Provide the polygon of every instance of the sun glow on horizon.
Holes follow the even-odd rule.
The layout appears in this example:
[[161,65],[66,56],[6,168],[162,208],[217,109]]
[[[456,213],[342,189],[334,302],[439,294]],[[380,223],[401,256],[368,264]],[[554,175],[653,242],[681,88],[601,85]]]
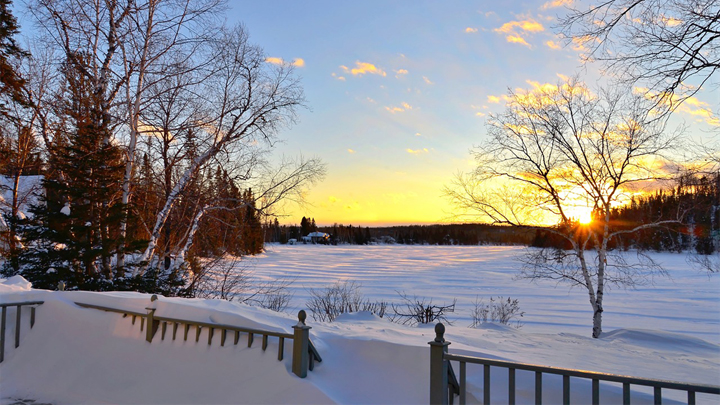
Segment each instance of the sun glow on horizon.
[[584,206],[575,206],[568,210],[567,215],[581,224],[586,225],[592,223],[592,208]]

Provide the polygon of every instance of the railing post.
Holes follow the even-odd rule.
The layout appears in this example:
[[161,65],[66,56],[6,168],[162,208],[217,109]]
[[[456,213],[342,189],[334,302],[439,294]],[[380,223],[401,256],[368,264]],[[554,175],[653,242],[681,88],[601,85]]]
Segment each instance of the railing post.
[[304,310],[300,310],[298,314],[299,322],[293,326],[294,331],[293,344],[292,370],[294,374],[301,378],[306,378],[309,365],[309,331],[311,327],[305,325],[306,313]]
[[158,300],[157,295],[152,295],[151,300],[151,306],[146,308],[147,312],[148,310],[146,333],[146,342],[152,342],[153,337],[157,330],[159,326],[159,321],[154,320],[154,314],[156,310],[156,304],[154,302]]
[[444,340],[445,327],[442,323],[438,323],[435,327],[436,336],[434,340],[427,343],[431,346],[430,359],[430,404],[448,404],[448,362],[444,359],[444,355],[447,351],[450,343]]

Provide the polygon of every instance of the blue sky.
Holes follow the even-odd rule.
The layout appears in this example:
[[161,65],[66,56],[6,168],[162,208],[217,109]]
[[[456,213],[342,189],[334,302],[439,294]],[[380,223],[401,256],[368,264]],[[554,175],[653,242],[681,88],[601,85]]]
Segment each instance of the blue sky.
[[[314,217],[318,224],[368,225],[447,222],[452,210],[442,196],[442,188],[450,183],[455,173],[473,168],[468,150],[484,140],[487,114],[502,112],[507,89],[525,89],[545,83],[555,84],[563,77],[576,75],[591,86],[605,81],[597,65],[581,65],[581,48],[563,42],[557,34],[557,16],[565,13],[564,5],[573,0],[537,1],[346,1],[230,0],[226,18],[229,24],[244,23],[252,42],[264,48],[270,63],[293,63],[304,87],[308,108],[299,110],[298,123],[278,134],[285,141],[276,148],[276,155],[318,157],[328,165],[326,180],[309,190],[306,207],[288,206],[284,223],[299,223],[302,216]],[[704,88],[675,115],[674,122],[688,124],[688,135],[696,139],[710,139],[707,108],[719,111],[720,95]],[[717,88],[717,79],[709,88]]]
[[[301,110],[299,123],[280,135],[287,141],[277,149],[279,153],[321,157],[328,165],[328,177],[308,194],[309,207],[290,209],[287,223],[296,223],[304,215],[314,217],[319,224],[348,223],[365,225],[444,222],[451,218],[451,209],[442,195],[442,188],[450,182],[455,172],[472,169],[468,149],[484,140],[487,114],[502,111],[508,89],[527,88],[544,83],[556,83],[563,76],[577,75],[591,86],[604,80],[598,66],[581,64],[581,48],[563,42],[557,34],[557,16],[566,12],[562,1],[535,1],[499,2],[479,1],[234,1],[228,14],[229,21],[244,23],[253,41],[263,47],[269,57],[296,63],[305,90],[309,109]],[[675,116],[675,123],[686,122],[692,137],[708,139],[708,118],[699,110],[720,104],[718,95],[703,89],[694,101]]]
[[280,153],[321,157],[328,165],[328,177],[308,194],[309,207],[290,211],[288,222],[298,222],[302,215],[313,216],[319,224],[345,223],[362,224],[430,223],[449,220],[451,212],[441,191],[457,171],[472,168],[468,149],[484,140],[486,114],[503,111],[502,96],[511,88],[529,88],[532,82],[557,83],[560,75],[571,76],[581,71],[584,81],[593,82],[599,77],[595,69],[581,67],[578,50],[563,46],[552,25],[563,9],[544,2],[412,1],[379,2],[285,1],[240,1],[231,3],[229,22],[242,21],[247,28],[253,41],[264,47],[268,56],[289,62],[302,60],[296,70],[301,77],[310,109],[301,111],[299,124],[281,134],[287,142],[279,148]]

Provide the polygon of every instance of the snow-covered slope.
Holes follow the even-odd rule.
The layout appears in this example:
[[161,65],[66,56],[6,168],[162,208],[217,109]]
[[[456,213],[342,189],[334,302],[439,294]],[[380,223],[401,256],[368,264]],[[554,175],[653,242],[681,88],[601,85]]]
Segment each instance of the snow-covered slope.
[[[20,348],[13,348],[14,310],[10,308],[5,360],[0,366],[0,403],[11,403],[13,398],[58,403],[428,403],[429,342],[434,336],[433,326],[409,327],[394,324],[369,313],[346,314],[330,325],[309,320],[311,338],[324,360],[303,380],[291,373],[291,346],[287,342],[285,361],[277,362],[277,340],[270,338],[267,352],[263,352],[258,338],[250,349],[243,338],[238,345],[220,346],[217,332],[210,347],[204,330],[199,342],[157,338],[148,345],[138,325],[118,314],[77,307],[74,301],[144,312],[150,301],[148,294],[131,293],[54,292],[30,289],[20,278],[0,281],[0,302],[45,300],[38,309],[35,327],[30,331],[24,318]],[[600,339],[590,339],[585,317],[571,314],[552,331],[546,322],[528,323],[521,330],[500,325],[486,325],[477,329],[468,328],[462,316],[446,332],[451,352],[523,362],[670,380],[720,385],[720,347],[711,330],[702,333],[705,324],[718,324],[716,278],[698,277],[679,268],[671,271],[673,283],[660,284],[657,291],[612,292],[616,310],[625,310],[638,320],[636,327],[608,328]],[[493,259],[479,266],[491,275],[476,270],[479,286],[470,283],[474,258],[470,250],[415,249],[377,250],[351,252],[348,248],[296,246],[297,254],[277,248],[257,260],[256,276],[262,278],[283,271],[297,274],[295,306],[303,303],[302,289],[313,279],[318,286],[339,279],[361,277],[366,295],[392,296],[396,287],[423,296],[433,289],[474,297],[476,290],[520,297],[523,309],[542,319],[554,318],[575,296],[562,289],[556,303],[547,286],[525,285],[496,269],[512,265],[509,252],[482,247],[480,255]],[[159,315],[290,332],[298,318],[233,302],[160,298],[157,305]],[[482,399],[482,367],[468,365],[469,403]],[[534,375],[517,372],[518,403],[534,401]],[[658,314],[646,311],[652,304],[675,308],[675,314],[695,314],[692,321],[674,320],[670,329]],[[506,370],[492,369],[492,402],[506,402]],[[545,404],[561,401],[561,378],[544,375],[543,395]],[[589,403],[590,382],[572,379],[572,400],[576,403]],[[621,386],[601,383],[602,403],[621,403]],[[651,390],[633,389],[633,403],[651,403]],[[685,394],[663,391],[664,403],[684,400]],[[698,403],[717,403],[717,397],[698,395]],[[697,288],[700,302],[684,293]],[[677,324],[687,328],[686,333],[673,332]],[[433,276],[443,270],[443,277]]]

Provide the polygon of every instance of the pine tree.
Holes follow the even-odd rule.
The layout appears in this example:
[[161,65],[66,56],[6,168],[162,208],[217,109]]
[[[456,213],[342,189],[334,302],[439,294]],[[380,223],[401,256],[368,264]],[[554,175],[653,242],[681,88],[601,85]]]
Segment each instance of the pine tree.
[[243,200],[245,204],[245,213],[243,227],[242,238],[244,249],[244,253],[248,255],[253,255],[261,253],[263,250],[263,239],[261,223],[255,203],[255,200],[251,189],[247,189],[243,194]]
[[120,149],[111,141],[108,117],[101,112],[100,101],[91,81],[81,73],[78,64],[84,60],[81,55],[76,55],[73,62],[68,62],[62,67],[66,84],[67,100],[60,110],[69,132],[57,131],[50,162],[50,170],[44,180],[46,194],[41,203],[32,208],[33,220],[24,227],[24,239],[28,248],[21,260],[28,265],[24,273],[37,288],[54,288],[60,279],[70,287],[85,289],[104,289],[113,277],[110,260],[119,247],[118,228],[123,212],[120,196],[123,168]]
[[303,216],[300,224],[300,228],[301,236],[305,236],[309,234],[311,232],[310,228],[311,226],[310,222],[307,218]]
[[[18,33],[17,22],[10,9],[12,3],[11,0],[0,0],[0,94],[8,96],[11,102],[15,102],[24,105],[29,104],[24,96],[22,89],[24,85],[24,80],[16,70],[12,60],[18,60],[27,56],[27,53],[18,47],[13,37]],[[7,110],[4,100],[0,99],[0,115],[7,115]]]

